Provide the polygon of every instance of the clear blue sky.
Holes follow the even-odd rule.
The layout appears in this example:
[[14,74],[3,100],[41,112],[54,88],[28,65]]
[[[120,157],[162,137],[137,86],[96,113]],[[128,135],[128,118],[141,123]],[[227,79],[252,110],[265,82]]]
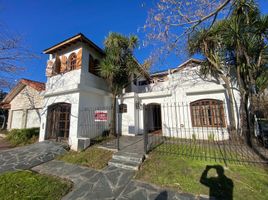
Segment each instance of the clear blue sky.
[[[46,81],[45,71],[47,56],[42,54],[43,50],[65,39],[81,32],[102,48],[105,36],[111,31],[118,32],[128,35],[131,34],[137,34],[140,40],[144,39],[144,33],[136,31],[144,25],[147,15],[147,11],[151,5],[151,0],[108,0],[104,1],[98,0],[53,0],[0,0],[0,22],[5,24],[9,30],[23,35],[24,41],[28,48],[40,56],[40,59],[31,60],[26,63],[28,69],[21,77],[42,81]],[[152,49],[142,47],[136,51],[136,56],[141,63],[149,55]],[[179,64],[184,60],[173,56],[168,59],[163,68],[167,68],[167,66],[173,67]],[[263,13],[268,13],[268,0],[258,0]],[[145,3],[146,7],[141,5]]]

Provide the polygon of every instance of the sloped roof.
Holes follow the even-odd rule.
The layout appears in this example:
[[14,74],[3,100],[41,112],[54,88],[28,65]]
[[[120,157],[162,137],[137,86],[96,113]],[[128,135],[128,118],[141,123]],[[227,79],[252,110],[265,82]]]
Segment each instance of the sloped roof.
[[45,83],[31,80],[27,79],[21,79],[20,82],[33,88],[37,90],[37,91],[41,91],[45,90]]
[[99,53],[104,55],[104,51],[98,46],[89,39],[84,35],[82,33],[78,33],[78,34],[67,39],[54,45],[53,46],[48,48],[44,50],[43,51],[44,54],[51,54],[62,49],[66,48],[72,44],[76,43],[77,42],[82,42],[92,47],[99,52]]
[[183,69],[184,68],[189,64],[192,63],[200,64],[203,61],[198,59],[192,58],[191,58],[187,60],[178,66],[174,68],[172,68],[165,70],[158,71],[150,74],[152,77],[157,76],[159,76],[168,75],[168,71],[170,70],[172,74],[173,73]]
[[6,96],[0,104],[0,107],[5,108],[9,108],[10,106],[8,105],[17,94],[26,86],[32,87],[34,89],[40,92],[44,90],[45,90],[45,83],[40,82],[27,79],[21,79],[17,84]]

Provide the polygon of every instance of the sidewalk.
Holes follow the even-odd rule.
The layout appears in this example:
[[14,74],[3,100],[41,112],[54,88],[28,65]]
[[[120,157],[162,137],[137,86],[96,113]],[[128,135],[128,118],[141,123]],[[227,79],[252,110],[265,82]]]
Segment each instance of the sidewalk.
[[54,159],[57,156],[63,154],[67,152],[62,144],[52,142],[48,141],[44,141],[26,146],[9,149],[1,151],[0,152],[0,173],[2,173],[6,171],[13,171],[19,169],[29,169],[33,167],[49,161]]
[[[79,200],[96,199],[108,200],[109,199],[128,200],[132,199],[133,200],[139,199],[140,200],[154,199],[163,200],[171,199],[184,200],[192,200],[197,199],[194,195],[177,193],[171,190],[161,188],[145,183],[133,179],[133,177],[135,172],[131,170],[127,170],[119,168],[108,166],[103,171],[99,171],[89,168],[71,164],[66,163],[62,161],[54,160],[35,167],[32,169],[42,174],[52,175],[71,180],[74,184],[74,189],[63,198],[64,200],[79,199]],[[200,197],[199,199],[209,199]]]

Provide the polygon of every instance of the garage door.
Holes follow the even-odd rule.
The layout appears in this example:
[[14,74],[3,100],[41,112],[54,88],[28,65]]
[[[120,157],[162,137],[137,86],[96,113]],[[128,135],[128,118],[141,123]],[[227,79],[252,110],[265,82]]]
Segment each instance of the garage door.
[[27,113],[27,118],[26,127],[29,128],[36,127],[40,127],[40,111],[42,110],[28,110]]
[[22,128],[22,122],[23,114],[23,110],[14,110],[16,111],[12,111],[12,116],[11,129],[15,129]]

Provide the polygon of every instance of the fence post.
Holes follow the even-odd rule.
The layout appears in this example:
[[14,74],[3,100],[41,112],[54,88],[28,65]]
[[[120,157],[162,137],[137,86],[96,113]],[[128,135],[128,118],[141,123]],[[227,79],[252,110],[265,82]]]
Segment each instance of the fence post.
[[145,129],[144,136],[144,151],[146,155],[148,151],[147,147],[148,145],[148,134],[146,130]]
[[117,149],[119,152],[120,148],[120,142],[119,144],[120,140],[119,131],[118,124],[119,118],[118,120],[119,116],[119,114],[117,111],[117,115],[115,116],[117,116],[115,120],[116,120],[117,130]]

